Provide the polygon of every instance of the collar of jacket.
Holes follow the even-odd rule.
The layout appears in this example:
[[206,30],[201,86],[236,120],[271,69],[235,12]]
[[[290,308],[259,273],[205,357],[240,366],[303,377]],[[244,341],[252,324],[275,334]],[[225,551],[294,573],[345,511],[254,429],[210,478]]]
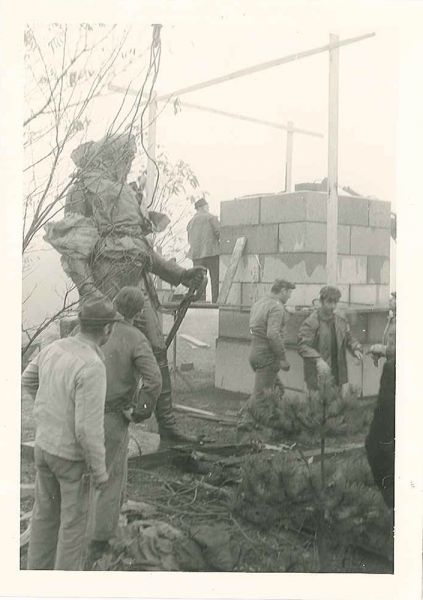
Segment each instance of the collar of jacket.
[[321,308],[317,308],[317,313],[319,320],[330,322],[334,321],[336,316],[336,311],[330,315],[325,315]]

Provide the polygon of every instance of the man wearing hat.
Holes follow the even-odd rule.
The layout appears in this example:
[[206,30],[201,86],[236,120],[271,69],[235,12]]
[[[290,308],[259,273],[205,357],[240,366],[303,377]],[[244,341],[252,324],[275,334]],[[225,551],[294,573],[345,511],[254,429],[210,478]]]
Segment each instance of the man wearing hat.
[[[212,294],[212,303],[217,302],[219,291],[219,248],[220,226],[218,218],[209,212],[209,206],[204,197],[195,202],[196,213],[189,222],[187,226],[188,241],[190,246],[188,257],[192,259],[194,267],[202,266],[208,270],[210,275]],[[207,299],[205,298],[205,290],[203,300]]]
[[122,319],[109,300],[99,300],[82,305],[79,315],[80,330],[78,334],[57,340],[45,347],[27,367],[22,376],[22,388],[35,398],[34,414],[36,422],[36,435],[34,452],[36,471],[35,496],[28,553],[28,569],[47,570],[81,570],[83,565],[89,505],[90,484],[100,490],[108,480],[105,461],[104,430],[104,411],[106,391],[106,371],[100,346],[104,345],[112,332],[114,322]]
[[[289,371],[290,365],[286,359],[285,340],[285,333],[288,316],[285,305],[296,285],[283,279],[276,279],[272,286],[270,293],[261,298],[252,306],[250,314],[250,330],[252,337],[249,361],[255,374],[254,395],[259,396],[267,389],[272,389],[277,381],[279,370]],[[283,388],[282,382],[278,381],[279,385]]]
[[362,359],[362,347],[352,336],[348,322],[344,316],[335,311],[342,294],[337,287],[325,286],[319,291],[320,306],[310,314],[301,325],[298,335],[298,351],[304,361],[304,377],[309,390],[318,390],[318,375],[332,375],[334,383],[338,388],[348,382],[346,350],[358,359]]

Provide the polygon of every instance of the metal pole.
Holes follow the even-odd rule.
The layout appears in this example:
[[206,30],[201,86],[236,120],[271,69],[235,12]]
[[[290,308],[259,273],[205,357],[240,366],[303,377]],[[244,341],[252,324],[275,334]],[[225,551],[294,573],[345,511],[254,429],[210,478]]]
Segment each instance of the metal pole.
[[286,145],[286,175],[285,188],[286,192],[292,192],[292,171],[293,149],[293,122],[289,121],[287,124]]
[[156,127],[157,105],[157,96],[156,92],[153,92],[149,108],[148,116],[149,120],[148,127],[148,155],[147,170],[146,193],[146,205],[149,206],[152,201],[156,178],[156,168],[154,162],[156,158]]
[[[339,94],[339,51],[338,47],[333,47],[329,53],[329,100],[328,129],[328,191],[327,214],[327,282],[331,285],[336,285],[337,281],[337,249],[338,227],[338,116]],[[340,38],[336,35],[330,33],[330,44],[336,44]]]

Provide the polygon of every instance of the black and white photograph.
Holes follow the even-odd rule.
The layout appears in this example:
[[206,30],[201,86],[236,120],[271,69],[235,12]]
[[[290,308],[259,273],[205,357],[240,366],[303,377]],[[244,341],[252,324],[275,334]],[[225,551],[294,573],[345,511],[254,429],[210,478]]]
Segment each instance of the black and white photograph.
[[[107,572],[240,574],[395,576],[399,571],[397,508],[401,491],[421,487],[421,465],[412,479],[396,458],[397,443],[407,426],[398,406],[417,400],[398,391],[397,367],[403,345],[401,306],[411,288],[402,287],[398,258],[407,245],[399,185],[401,85],[408,3],[372,3],[284,2],[194,3],[159,2],[160,9],[122,2],[113,20],[96,3],[95,20],[66,10],[50,18],[21,15],[20,90],[23,114],[18,135],[21,151],[20,230],[17,234],[21,282],[20,363],[19,440],[19,508],[13,516],[20,535],[16,559],[21,577],[29,571],[94,572],[106,582]],[[351,591],[340,585],[337,598],[349,598]],[[420,321],[420,316],[407,311],[406,320]],[[397,361],[397,304],[400,312]],[[412,278],[419,279],[417,260]]]

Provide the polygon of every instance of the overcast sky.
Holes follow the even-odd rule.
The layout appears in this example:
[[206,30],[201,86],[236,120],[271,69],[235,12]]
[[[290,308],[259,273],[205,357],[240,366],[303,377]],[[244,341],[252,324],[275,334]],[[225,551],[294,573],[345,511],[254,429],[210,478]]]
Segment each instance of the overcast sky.
[[[150,22],[161,22],[162,56],[159,76],[156,87],[158,94],[172,92],[182,87],[266,61],[327,44],[331,31],[344,39],[374,32],[375,37],[340,49],[339,116],[339,184],[350,186],[364,195],[371,195],[396,205],[396,147],[398,64],[398,25],[402,17],[393,3],[374,8],[358,3],[345,10],[341,2],[282,3],[284,2],[245,3],[245,10],[227,7],[225,15],[213,12],[214,2],[204,3],[201,12],[188,3],[172,3],[172,11],[142,18],[139,10],[134,9],[132,38],[137,47],[148,48],[151,38]],[[297,127],[323,133],[322,139],[296,134],[294,138],[293,183],[320,179],[327,175],[328,53],[318,55],[181,96],[182,111],[175,115],[171,104],[161,113],[157,125],[157,143],[175,160],[181,158],[191,165],[203,189],[208,192],[212,212],[219,213],[220,201],[248,194],[282,191],[284,187],[286,137],[284,131],[184,108],[183,101],[282,123],[292,120]],[[24,281],[24,294],[40,280],[46,282],[35,290],[27,310],[31,320],[37,320],[49,308],[58,305],[65,280],[55,250],[46,249],[38,256],[33,273]],[[98,102],[88,137],[97,139],[103,135],[121,100],[121,95],[115,94]],[[127,85],[131,73],[115,82]],[[143,80],[140,76],[134,83],[135,88]]]

